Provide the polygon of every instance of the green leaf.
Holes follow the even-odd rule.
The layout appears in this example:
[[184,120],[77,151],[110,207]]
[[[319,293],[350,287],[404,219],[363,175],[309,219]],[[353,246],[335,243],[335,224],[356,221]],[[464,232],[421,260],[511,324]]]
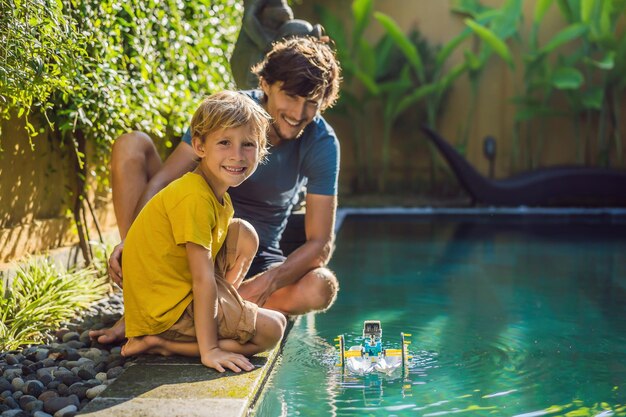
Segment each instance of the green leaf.
[[352,34],[352,45],[356,45],[362,41],[362,35],[370,20],[373,8],[373,0],[354,0],[352,4],[352,9],[354,21],[354,28]]
[[410,40],[402,31],[395,21],[388,16],[377,11],[374,15],[377,20],[378,20],[388,33],[413,67],[421,83],[425,81],[425,72],[422,60],[417,49]]
[[615,66],[615,51],[611,51],[606,53],[606,54],[600,61],[589,58],[585,59],[585,62],[589,63],[597,68],[605,70],[612,70]]
[[602,103],[604,99],[604,90],[599,87],[594,87],[584,92],[582,99],[582,103],[585,108],[597,110],[601,110],[602,106]]
[[479,0],[454,0],[451,7],[451,11],[457,13],[468,15],[474,17],[488,9],[488,8],[482,5]]
[[582,35],[587,32],[588,28],[585,24],[572,24],[559,32],[544,46],[540,49],[540,53],[549,54],[557,48],[576,39]]
[[344,30],[344,25],[335,14],[331,12],[325,7],[316,4],[314,8],[321,22],[329,36],[335,44],[339,55],[340,54],[343,60],[349,49],[348,44]]
[[510,68],[514,68],[513,59],[507,45],[492,32],[492,31],[476,22],[471,19],[465,19],[465,22],[475,34],[488,44],[494,51],[497,54],[508,64]]
[[402,112],[412,105],[430,95],[438,91],[438,83],[431,83],[420,87],[411,94],[400,101],[397,107],[397,112],[398,114]]
[[495,17],[491,26],[490,29],[497,37],[504,41],[512,36],[517,32],[517,28],[522,18],[522,0],[507,0],[501,9],[499,15]]
[[470,29],[466,29],[460,34],[456,36],[443,46],[443,47],[438,53],[436,57],[436,68],[441,68],[447,59],[458,46],[473,33]]
[[556,110],[554,107],[538,105],[536,106],[528,107],[524,107],[519,110],[515,113],[515,122],[522,122],[530,120],[541,117],[541,118],[550,117],[560,116],[564,114],[563,111]]
[[551,80],[551,84],[556,88],[562,90],[573,90],[577,89],[581,87],[584,81],[583,75],[580,71],[575,68],[569,67],[559,67],[553,72]]
[[537,0],[535,4],[534,12],[533,17],[533,23],[537,25],[541,23],[547,11],[552,4],[554,0]]
[[359,65],[368,76],[374,80],[376,72],[377,58],[374,50],[364,39],[359,39],[358,44],[358,54],[357,56]]
[[598,4],[598,0],[584,0],[580,2],[580,11],[581,21],[586,24],[589,24],[591,21],[595,10]]
[[473,53],[469,50],[465,50],[464,53],[466,62],[468,63],[468,66],[471,71],[476,71],[481,68],[482,64],[481,60]]
[[[459,45],[473,33],[472,29],[466,28],[460,34],[456,36],[443,46],[441,50],[437,53],[436,60],[436,68],[442,68],[446,60]],[[480,14],[475,20],[483,25],[488,23],[499,15],[499,11],[495,10],[489,10]]]
[[360,69],[356,68],[354,72],[355,77],[361,82],[372,95],[377,96],[380,91],[378,86],[375,80],[371,76]]
[[557,0],[557,4],[563,15],[566,19],[570,23],[574,21],[574,17],[573,12],[569,5],[568,0]]

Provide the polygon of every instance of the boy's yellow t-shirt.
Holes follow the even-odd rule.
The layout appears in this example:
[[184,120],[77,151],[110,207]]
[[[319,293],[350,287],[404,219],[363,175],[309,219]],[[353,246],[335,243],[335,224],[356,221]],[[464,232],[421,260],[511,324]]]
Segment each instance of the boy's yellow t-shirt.
[[225,194],[221,205],[202,176],[190,172],[171,183],[152,198],[143,208],[133,223],[125,240],[122,258],[126,332],[127,337],[158,334],[170,328],[179,318],[192,300],[192,278],[189,268],[185,244],[191,242],[207,248],[213,260],[225,241],[229,223],[233,216],[233,208],[229,195]]

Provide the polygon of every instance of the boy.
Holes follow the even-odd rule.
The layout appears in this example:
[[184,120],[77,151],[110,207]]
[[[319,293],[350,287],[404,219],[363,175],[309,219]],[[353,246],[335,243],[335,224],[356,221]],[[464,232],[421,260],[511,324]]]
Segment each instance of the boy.
[[[253,225],[260,238],[259,249],[249,273],[254,278],[245,280],[239,289],[243,298],[262,306],[291,316],[327,309],[334,302],[338,289],[338,280],[326,266],[332,253],[337,196],[337,183],[339,168],[339,142],[332,128],[321,115],[337,100],[341,76],[339,64],[329,45],[311,38],[295,38],[276,43],[263,61],[255,69],[255,74],[261,79],[260,90],[245,91],[271,115],[273,121],[267,137],[273,149],[266,162],[243,185],[231,191],[236,217],[245,219]],[[137,213],[153,195],[172,181],[195,168],[197,160],[191,145],[189,133],[163,163],[150,137],[143,132],[129,132],[118,138],[113,147],[111,161],[113,200],[118,227],[122,241],[110,255],[108,272],[116,283],[123,285],[121,262],[124,238]],[[306,212],[304,222],[306,241],[297,249],[287,256],[279,249],[279,242],[293,206],[293,199],[307,182]],[[124,339],[124,321],[120,320],[113,328],[90,331],[90,336],[102,343],[112,343]]]
[[272,348],[282,337],[286,322],[281,313],[261,308],[241,298],[236,289],[242,281],[257,248],[258,238],[253,228],[243,221],[232,221],[233,207],[226,189],[239,185],[255,171],[260,159],[264,157],[269,116],[250,98],[236,92],[221,92],[213,95],[204,100],[194,115],[191,122],[192,147],[199,161],[196,168],[170,184],[149,201],[134,221],[126,237],[123,263],[126,336],[130,339],[121,352],[125,356],[146,352],[165,355],[176,354],[200,357],[203,364],[222,372],[227,368],[235,372],[253,369],[252,365],[244,355],[251,355]]

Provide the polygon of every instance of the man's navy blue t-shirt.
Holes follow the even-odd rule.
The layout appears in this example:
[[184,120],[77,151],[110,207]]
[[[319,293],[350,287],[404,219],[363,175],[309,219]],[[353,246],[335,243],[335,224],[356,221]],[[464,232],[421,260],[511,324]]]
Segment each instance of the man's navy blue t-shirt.
[[[259,165],[254,174],[237,187],[232,187],[228,189],[235,211],[234,216],[249,221],[255,228],[259,236],[261,248],[279,248],[279,243],[293,206],[297,201],[299,191],[306,185],[307,193],[325,195],[336,195],[339,169],[339,143],[332,128],[319,114],[305,128],[301,136],[292,140],[283,140],[276,146],[270,147],[266,162]],[[260,89],[242,92],[261,104],[262,94]],[[192,144],[189,128],[181,140],[188,144]]]

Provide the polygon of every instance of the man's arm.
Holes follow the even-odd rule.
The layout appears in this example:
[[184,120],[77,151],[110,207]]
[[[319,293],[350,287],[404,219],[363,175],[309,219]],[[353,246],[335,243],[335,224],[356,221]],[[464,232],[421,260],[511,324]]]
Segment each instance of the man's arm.
[[224,372],[224,367],[240,373],[242,367],[248,365],[249,361],[242,355],[221,350],[218,346],[218,323],[217,288],[214,275],[214,266],[209,250],[197,244],[189,242],[185,244],[192,280],[192,285],[194,309],[194,324],[201,360],[204,365],[215,369],[220,372]]
[[307,273],[313,269],[325,266],[329,260],[332,252],[334,237],[334,228],[337,203],[337,197],[317,194],[307,194],[306,201],[305,226],[306,242],[287,257],[283,264],[256,276],[247,289],[245,280],[241,288],[245,296],[262,306],[270,295],[277,290],[291,284],[295,283]]

